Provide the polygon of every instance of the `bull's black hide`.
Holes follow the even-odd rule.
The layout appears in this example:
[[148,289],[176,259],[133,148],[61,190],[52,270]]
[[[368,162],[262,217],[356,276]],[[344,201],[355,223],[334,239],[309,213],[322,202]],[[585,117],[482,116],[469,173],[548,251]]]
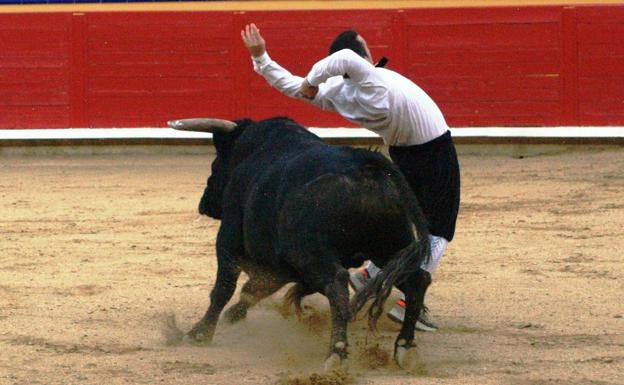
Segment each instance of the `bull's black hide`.
[[[330,146],[295,122],[286,118],[275,118],[258,122],[239,120],[234,128],[204,127],[204,131],[212,131],[217,153],[199,208],[199,212],[221,220],[217,241],[218,272],[208,311],[189,333],[191,339],[211,341],[221,311],[233,295],[240,272],[245,271],[249,277],[242,290],[240,300],[225,313],[229,322],[245,318],[248,308],[290,282],[296,283],[291,293],[297,303],[305,295],[319,292],[327,296],[331,308],[333,325],[328,361],[330,365],[347,357],[346,323],[369,298],[375,298],[369,312],[369,319],[373,327],[394,284],[405,292],[407,306],[405,322],[395,343],[395,358],[401,365],[403,353],[413,345],[415,321],[431,278],[419,268],[429,253],[429,239],[424,218],[415,197],[397,168],[380,153],[355,148]],[[371,259],[377,266],[384,267],[383,272],[349,303],[347,268],[358,266],[366,259]],[[176,121],[177,128],[183,128],[185,121]],[[416,241],[414,229],[420,240]]]

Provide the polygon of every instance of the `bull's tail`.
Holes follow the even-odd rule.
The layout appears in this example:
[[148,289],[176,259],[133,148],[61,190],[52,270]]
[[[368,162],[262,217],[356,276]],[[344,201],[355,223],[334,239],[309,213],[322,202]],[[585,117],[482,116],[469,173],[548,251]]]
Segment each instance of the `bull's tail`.
[[430,253],[428,243],[430,242],[415,241],[405,248],[396,253],[389,263],[385,266],[381,272],[363,288],[356,293],[351,302],[352,314],[356,314],[372,297],[373,301],[368,310],[368,321],[371,329],[375,331],[377,322],[384,310],[384,305],[394,286],[399,285],[412,273],[418,270]]
[[388,176],[392,183],[399,191],[399,195],[406,212],[418,235],[418,239],[396,253],[383,268],[381,272],[354,296],[351,302],[352,312],[354,316],[371,298],[375,298],[368,310],[368,322],[372,330],[376,330],[376,324],[383,311],[383,307],[394,286],[399,285],[406,279],[421,268],[422,264],[429,261],[431,253],[430,239],[428,224],[416,197],[397,167],[386,160],[375,162],[374,168],[380,168],[387,179]]
[[302,313],[302,306],[301,304],[303,299],[308,293],[303,284],[298,282],[289,289],[284,298],[283,306],[286,313],[286,309],[294,308],[296,314],[299,315]]

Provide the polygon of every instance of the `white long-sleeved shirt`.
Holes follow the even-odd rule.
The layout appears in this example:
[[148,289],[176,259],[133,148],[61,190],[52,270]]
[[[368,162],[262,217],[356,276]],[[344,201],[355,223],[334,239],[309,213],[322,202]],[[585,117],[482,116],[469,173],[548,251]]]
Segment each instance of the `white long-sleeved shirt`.
[[[349,49],[343,49],[317,62],[306,77],[309,84],[320,88],[313,101],[302,97],[298,92],[304,78],[293,75],[270,58],[267,53],[257,58],[253,58],[254,70],[265,78],[267,82],[285,95],[307,101],[325,110],[335,111],[346,119],[379,134],[387,145],[406,146],[426,143],[444,134],[449,129],[440,110],[433,100],[419,87],[410,80],[391,70],[376,67]],[[342,76],[346,74],[348,78]]]

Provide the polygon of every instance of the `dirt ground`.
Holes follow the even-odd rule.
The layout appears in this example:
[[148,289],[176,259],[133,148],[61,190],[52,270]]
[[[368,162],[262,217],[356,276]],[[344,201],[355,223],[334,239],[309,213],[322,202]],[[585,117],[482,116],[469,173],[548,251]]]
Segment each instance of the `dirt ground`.
[[197,216],[196,207],[210,168],[211,155],[205,154],[123,153],[112,155],[28,155],[0,154],[0,384],[310,384],[314,385],[369,384],[587,384],[606,385],[624,384],[624,148],[613,148],[524,157],[462,154],[462,203],[457,232],[436,274],[427,300],[432,318],[442,327],[437,333],[417,333],[418,355],[412,370],[399,370],[388,357],[399,327],[383,317],[378,335],[369,333],[362,318],[350,325],[351,358],[349,376],[321,376],[329,335],[328,307],[325,298],[317,295],[305,300],[307,310],[302,320],[284,317],[277,310],[283,291],[251,309],[248,319],[236,325],[219,324],[212,346],[167,345],[167,320],[174,316],[180,329],[188,330],[205,312],[216,269],[214,245],[219,222]]

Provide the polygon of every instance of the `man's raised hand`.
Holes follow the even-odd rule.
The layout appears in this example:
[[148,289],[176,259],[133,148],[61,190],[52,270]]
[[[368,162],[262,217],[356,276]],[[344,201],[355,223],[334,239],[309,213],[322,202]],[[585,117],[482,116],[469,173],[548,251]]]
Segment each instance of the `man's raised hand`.
[[254,57],[259,57],[263,55],[266,51],[266,46],[265,41],[260,34],[259,29],[252,23],[245,26],[244,30],[241,31],[241,36],[243,41],[250,53]]

